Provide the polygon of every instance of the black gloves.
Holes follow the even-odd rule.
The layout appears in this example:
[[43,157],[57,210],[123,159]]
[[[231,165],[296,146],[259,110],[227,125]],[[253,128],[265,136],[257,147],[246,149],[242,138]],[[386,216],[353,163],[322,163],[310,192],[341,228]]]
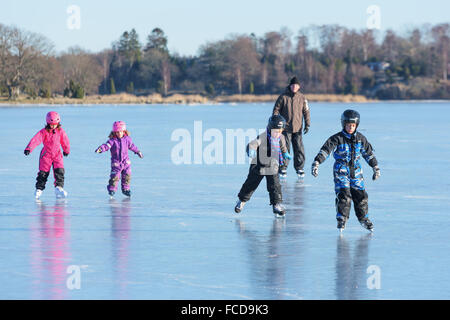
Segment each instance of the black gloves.
[[380,176],[380,170],[378,166],[374,166],[376,167],[373,167],[373,174],[372,178],[373,180],[377,180]]

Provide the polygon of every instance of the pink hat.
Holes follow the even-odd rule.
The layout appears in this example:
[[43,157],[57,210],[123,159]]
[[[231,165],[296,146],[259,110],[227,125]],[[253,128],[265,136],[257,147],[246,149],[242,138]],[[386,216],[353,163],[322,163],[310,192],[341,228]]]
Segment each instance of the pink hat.
[[58,113],[54,111],[52,111],[47,113],[46,118],[47,124],[52,125],[56,125],[60,123],[60,117]]
[[126,126],[125,122],[121,121],[117,121],[113,123],[113,132],[124,131],[126,130]]

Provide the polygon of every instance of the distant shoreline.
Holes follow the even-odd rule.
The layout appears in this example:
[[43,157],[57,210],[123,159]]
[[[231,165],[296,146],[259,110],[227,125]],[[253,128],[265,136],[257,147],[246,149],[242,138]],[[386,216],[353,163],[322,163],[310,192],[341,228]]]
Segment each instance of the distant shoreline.
[[[19,99],[10,101],[5,97],[0,97],[0,107],[15,106],[64,105],[104,105],[108,104],[119,105],[142,104],[142,105],[165,104],[185,104],[189,105],[208,104],[235,103],[274,103],[279,95],[252,95],[248,94],[238,95],[228,95],[213,97],[208,97],[197,94],[175,94],[164,97],[159,94],[155,94],[144,96],[138,96],[130,94],[122,93],[111,95],[91,95],[81,99],[77,99],[64,97],[46,98],[38,98],[20,97]],[[449,100],[432,100],[428,99],[420,100],[386,100],[370,99],[360,95],[315,94],[305,94],[309,102],[325,102],[348,103],[392,102],[400,103],[405,102],[445,102]]]
[[[111,95],[91,95],[81,99],[77,99],[64,97],[46,98],[37,98],[33,99],[28,97],[21,97],[15,100],[9,100],[5,97],[0,97],[0,106],[5,105],[38,105],[42,104],[49,105],[70,105],[123,104],[209,104],[232,103],[256,103],[275,102],[279,95],[252,95],[248,94],[238,95],[229,95],[210,97],[197,94],[175,94],[164,97],[159,94],[154,94],[143,96],[138,96],[130,94],[122,93]],[[309,102],[372,102],[377,100],[368,99],[364,96],[360,95],[346,95],[324,94],[305,94]]]

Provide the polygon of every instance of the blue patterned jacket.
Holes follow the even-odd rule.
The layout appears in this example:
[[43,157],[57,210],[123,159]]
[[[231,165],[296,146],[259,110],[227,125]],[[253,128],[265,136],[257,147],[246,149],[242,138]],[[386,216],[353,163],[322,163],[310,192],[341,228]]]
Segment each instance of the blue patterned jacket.
[[[325,161],[332,152],[335,160],[335,172],[338,167],[340,172],[350,172],[350,178],[355,178],[355,172],[362,168],[360,161],[362,157],[372,167],[379,165],[375,156],[373,148],[364,135],[357,131],[351,135],[343,130],[335,134],[328,139],[324,144],[317,155],[314,160],[319,162],[319,164]],[[348,170],[341,170],[344,168],[348,168]]]

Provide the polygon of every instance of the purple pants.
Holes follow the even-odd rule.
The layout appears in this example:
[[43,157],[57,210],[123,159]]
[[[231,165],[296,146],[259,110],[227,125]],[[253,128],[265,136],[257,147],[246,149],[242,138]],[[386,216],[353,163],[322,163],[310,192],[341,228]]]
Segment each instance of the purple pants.
[[108,191],[112,191],[116,192],[118,188],[118,183],[121,179],[121,185],[122,191],[126,190],[130,190],[131,170],[131,164],[130,160],[126,160],[122,163],[118,162],[111,162],[111,170],[110,179],[107,188]]

